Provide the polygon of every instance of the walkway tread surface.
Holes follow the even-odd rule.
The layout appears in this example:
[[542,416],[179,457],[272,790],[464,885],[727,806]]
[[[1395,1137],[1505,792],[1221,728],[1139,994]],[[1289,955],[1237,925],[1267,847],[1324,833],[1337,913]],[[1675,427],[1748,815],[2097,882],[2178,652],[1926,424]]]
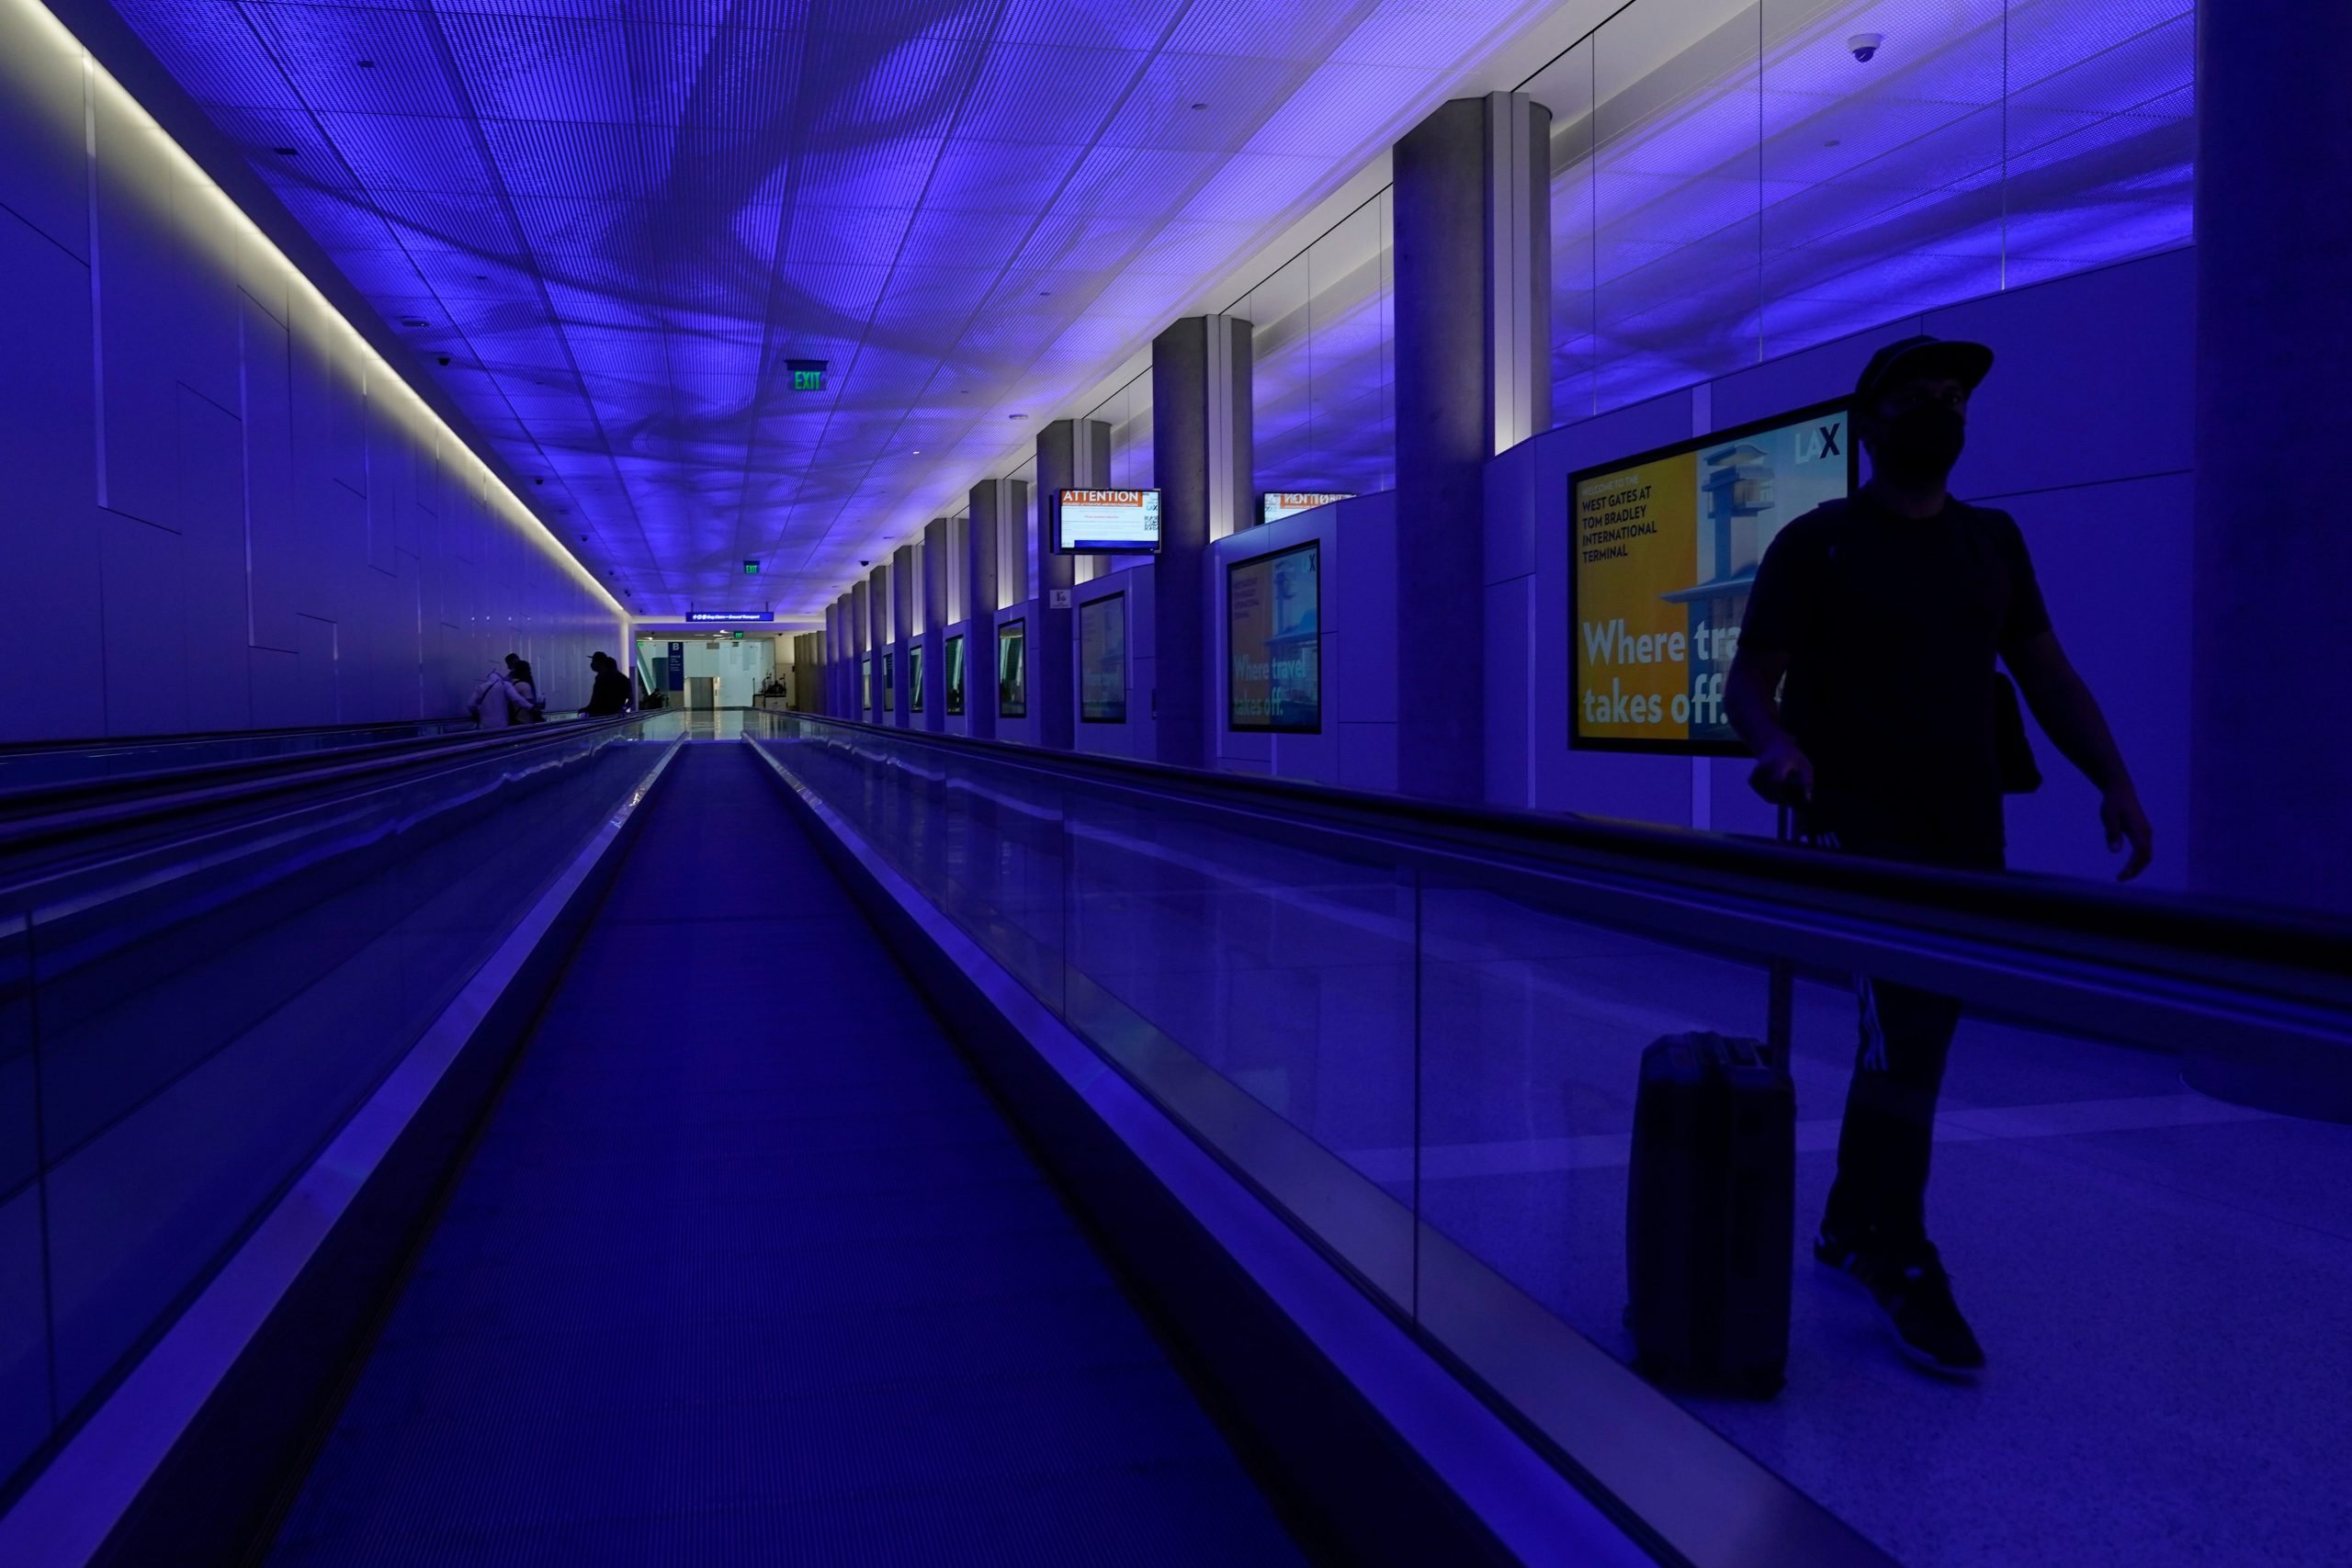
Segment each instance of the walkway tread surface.
[[1036,1169],[743,747],[690,743],[676,759],[600,917],[580,947],[286,1523],[270,1561],[286,1564],[1297,1564],[1302,1555]]

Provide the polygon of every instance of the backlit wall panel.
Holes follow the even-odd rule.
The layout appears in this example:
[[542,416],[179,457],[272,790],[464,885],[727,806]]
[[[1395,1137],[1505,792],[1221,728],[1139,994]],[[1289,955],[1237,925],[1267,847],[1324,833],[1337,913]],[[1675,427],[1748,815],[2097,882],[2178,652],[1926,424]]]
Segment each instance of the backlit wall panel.
[[533,660],[557,705],[585,698],[587,652],[619,639],[620,609],[181,151],[47,12],[23,0],[0,0],[0,272],[10,283],[10,310],[0,313],[0,465],[10,503],[0,511],[0,619],[29,662],[0,725],[5,740],[181,732],[454,715],[500,654],[514,649]]

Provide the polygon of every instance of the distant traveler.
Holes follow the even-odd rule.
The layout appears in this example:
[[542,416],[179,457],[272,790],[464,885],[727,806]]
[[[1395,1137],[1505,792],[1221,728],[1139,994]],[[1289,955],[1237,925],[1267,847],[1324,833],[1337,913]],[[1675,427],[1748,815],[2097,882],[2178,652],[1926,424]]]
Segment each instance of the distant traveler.
[[590,665],[594,674],[591,698],[583,712],[588,717],[617,715],[628,711],[631,695],[630,683],[611,657],[603,651],[596,651],[591,655]]
[[546,722],[546,700],[537,691],[531,664],[515,654],[510,652],[505,658],[509,682],[517,694],[520,709],[514,722],[521,724],[537,724]]
[[[1796,808],[1807,836],[1826,848],[1928,865],[1989,872],[2004,868],[2003,787],[2030,788],[2031,761],[2011,689],[1995,667],[2005,662],[2052,743],[2098,788],[2109,851],[2131,847],[2120,878],[2136,877],[2153,857],[2152,829],[2100,709],[2054,637],[2021,532],[2008,513],[1952,499],[1946,481],[1962,449],[1970,399],[1994,363],[1984,345],[1917,336],[1883,346],[1861,373],[1852,415],[1872,473],[1857,499],[1826,503],[1787,525],[1770,545],[1758,572],[1725,693],[1730,717],[1758,758],[1750,782],[1765,798]],[[1860,977],[1860,1040],[1839,1146],[1838,1173],[1815,1248],[1816,1259],[1868,1288],[1908,1355],[1933,1370],[1968,1375],[1983,1366],[1984,1354],[1956,1305],[1924,1215],[1936,1101],[1961,1006],[1953,998]]]
[[517,692],[509,669],[503,667],[492,670],[469,700],[468,708],[482,729],[499,729],[526,721],[527,700]]

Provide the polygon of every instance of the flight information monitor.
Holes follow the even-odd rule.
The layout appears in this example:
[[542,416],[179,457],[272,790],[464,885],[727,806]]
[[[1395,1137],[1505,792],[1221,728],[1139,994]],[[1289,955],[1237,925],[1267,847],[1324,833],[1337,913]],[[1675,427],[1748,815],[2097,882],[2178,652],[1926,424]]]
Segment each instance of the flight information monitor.
[[1320,733],[1319,601],[1319,544],[1314,541],[1233,564],[1227,570],[1228,725],[1235,730]]
[[1157,490],[1069,490],[1057,491],[1055,507],[1055,547],[1057,553],[1155,553],[1159,549],[1161,492]]
[[1734,756],[1743,750],[1724,712],[1724,691],[1758,565],[1781,528],[1824,502],[1850,495],[1858,477],[1846,401],[1810,407],[1569,475],[1569,741],[1571,748]]
[[1355,492],[1286,492],[1268,491],[1261,494],[1261,524],[1269,524],[1334,502],[1353,498]]

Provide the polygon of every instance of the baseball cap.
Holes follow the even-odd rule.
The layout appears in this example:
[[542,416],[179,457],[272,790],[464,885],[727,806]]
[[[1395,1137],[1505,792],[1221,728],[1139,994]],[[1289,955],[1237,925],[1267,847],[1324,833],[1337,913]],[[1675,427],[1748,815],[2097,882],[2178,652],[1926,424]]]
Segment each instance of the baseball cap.
[[1973,391],[1989,373],[1995,357],[1992,350],[1981,344],[1958,340],[1942,340],[1928,335],[1915,335],[1883,345],[1871,357],[1857,382],[1856,400],[1871,405],[1883,387],[1919,378],[1956,379]]

